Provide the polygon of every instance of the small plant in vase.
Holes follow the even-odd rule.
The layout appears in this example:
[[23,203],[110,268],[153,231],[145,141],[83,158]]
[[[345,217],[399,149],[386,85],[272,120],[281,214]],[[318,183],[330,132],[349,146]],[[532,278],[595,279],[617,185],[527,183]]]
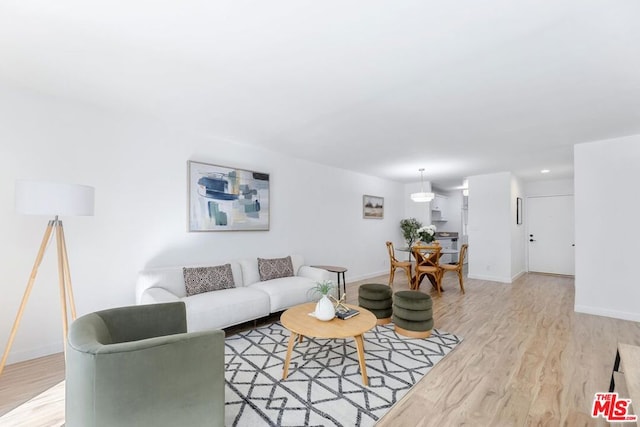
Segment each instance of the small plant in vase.
[[315,312],[315,317],[320,320],[327,321],[333,319],[335,316],[335,308],[328,296],[335,286],[332,280],[325,280],[317,283],[310,290],[316,298],[320,295],[320,298],[316,305]]
[[420,241],[424,242],[425,243],[431,243],[435,241],[436,226],[432,225],[427,225],[429,226],[424,226],[419,228],[417,231]]

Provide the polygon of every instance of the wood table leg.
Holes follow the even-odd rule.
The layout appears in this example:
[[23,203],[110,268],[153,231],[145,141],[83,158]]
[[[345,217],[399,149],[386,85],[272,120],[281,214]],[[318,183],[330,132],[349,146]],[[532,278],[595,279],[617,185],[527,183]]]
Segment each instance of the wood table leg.
[[283,380],[287,378],[288,374],[289,365],[292,351],[295,344],[297,337],[298,339],[298,334],[291,332],[290,338],[289,340],[287,352],[284,363],[283,372]]
[[362,335],[353,336],[356,344],[356,345],[361,373],[364,386],[368,386],[368,378],[366,368],[364,349],[364,343]]

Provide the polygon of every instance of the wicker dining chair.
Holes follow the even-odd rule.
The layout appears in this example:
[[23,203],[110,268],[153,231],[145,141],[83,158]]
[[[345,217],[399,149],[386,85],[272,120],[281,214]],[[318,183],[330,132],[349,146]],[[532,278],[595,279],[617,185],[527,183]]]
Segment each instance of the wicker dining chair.
[[463,244],[461,247],[457,264],[446,264],[440,265],[443,274],[449,271],[457,273],[460,287],[463,294],[465,294],[465,291],[463,281],[463,276],[462,272],[463,268],[464,260],[468,247],[468,244]]
[[393,243],[387,240],[386,245],[388,250],[390,261],[389,286],[392,287],[395,273],[396,269],[400,268],[404,270],[407,276],[408,283],[411,283],[412,277],[411,269],[413,264],[409,261],[400,261],[395,258],[395,253]]
[[432,276],[439,296],[441,296],[441,289],[442,269],[439,263],[442,247],[436,244],[430,245],[420,245],[412,247],[412,251],[416,261],[415,274],[415,278],[411,288],[418,291],[421,280],[424,275]]

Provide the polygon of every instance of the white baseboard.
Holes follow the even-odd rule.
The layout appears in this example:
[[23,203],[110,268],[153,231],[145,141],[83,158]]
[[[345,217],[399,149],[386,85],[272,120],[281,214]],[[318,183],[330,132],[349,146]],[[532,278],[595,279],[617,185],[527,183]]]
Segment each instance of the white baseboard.
[[594,315],[607,317],[638,322],[640,322],[640,313],[633,313],[620,311],[588,306],[580,305],[575,305],[574,308],[575,312]]
[[522,271],[518,273],[511,278],[511,282],[513,282],[517,280],[517,279],[527,273],[524,271]]
[[360,281],[376,277],[383,276],[388,276],[390,270],[386,269],[384,271],[378,272],[370,273],[363,275],[353,277],[349,277],[349,281],[347,283]]
[[490,276],[478,275],[474,275],[470,274],[469,273],[468,278],[473,279],[492,281],[510,284],[512,283],[512,279],[507,277]]

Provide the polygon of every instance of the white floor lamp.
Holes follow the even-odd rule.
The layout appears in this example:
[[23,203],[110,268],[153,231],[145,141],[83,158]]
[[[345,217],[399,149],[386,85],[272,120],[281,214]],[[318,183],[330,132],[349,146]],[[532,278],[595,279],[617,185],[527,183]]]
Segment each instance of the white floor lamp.
[[57,244],[58,276],[65,351],[68,331],[68,307],[71,312],[71,319],[75,321],[76,313],[63,226],[59,216],[92,216],[94,212],[94,188],[89,186],[38,181],[18,180],[15,186],[15,206],[17,212],[27,215],[44,215],[55,218],[48,223],[38,252],[17,314],[0,365],[0,375],[3,370],[27,302],[36,278],[39,267],[50,242],[55,238]]

